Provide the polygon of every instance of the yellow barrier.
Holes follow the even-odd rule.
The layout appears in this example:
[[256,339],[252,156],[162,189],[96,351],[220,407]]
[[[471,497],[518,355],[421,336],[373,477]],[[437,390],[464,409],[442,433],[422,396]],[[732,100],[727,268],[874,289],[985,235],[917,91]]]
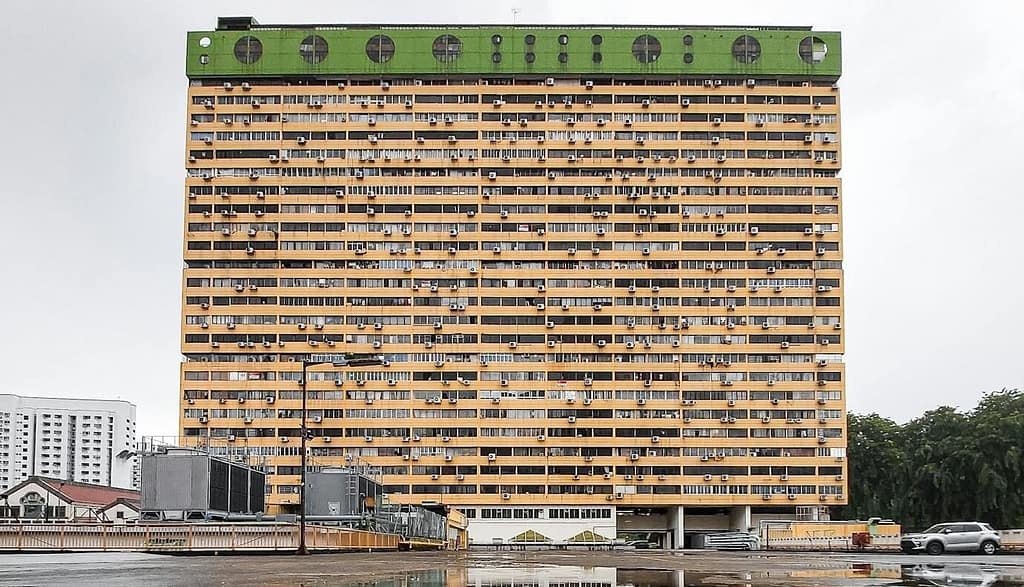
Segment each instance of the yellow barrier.
[[450,508],[447,513],[448,526],[447,529],[448,536],[447,545],[447,549],[452,550],[464,550],[468,548],[469,539],[468,530],[468,517],[462,512],[454,508]]
[[[0,525],[0,551],[15,552],[73,551],[207,552],[220,551],[255,552],[296,550],[298,543],[298,527],[293,524],[265,524],[202,523],[198,524],[155,524],[121,525],[86,524]],[[311,550],[332,551],[361,550],[399,550],[399,535],[325,526],[308,525],[306,532],[307,547]]]
[[[780,522],[764,522],[761,528],[762,547],[766,549],[817,550],[851,550],[861,548],[889,550],[898,548],[901,526],[894,524],[886,524],[870,525],[866,522],[853,521],[831,522],[826,521],[816,522],[778,521]],[[854,543],[853,535],[860,533],[869,534],[871,538],[869,546],[861,547]]]
[[880,524],[874,526],[875,532],[870,532],[867,522],[792,522],[784,526],[771,524],[767,528],[767,539],[813,539],[836,538],[850,538],[854,532],[869,532],[874,537],[899,537],[901,533],[901,526],[897,524]]

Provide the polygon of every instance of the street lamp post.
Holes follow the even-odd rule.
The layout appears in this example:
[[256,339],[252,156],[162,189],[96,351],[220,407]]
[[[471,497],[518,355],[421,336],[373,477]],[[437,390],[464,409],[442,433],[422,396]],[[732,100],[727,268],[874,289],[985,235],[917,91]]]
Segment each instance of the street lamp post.
[[301,417],[300,434],[301,438],[300,455],[300,510],[299,545],[296,554],[301,555],[309,554],[306,545],[306,480],[307,458],[307,443],[309,432],[307,425],[307,367],[329,364],[339,368],[378,366],[384,363],[382,356],[372,355],[365,355],[361,356],[347,356],[340,360],[324,361],[302,360],[301,389]]

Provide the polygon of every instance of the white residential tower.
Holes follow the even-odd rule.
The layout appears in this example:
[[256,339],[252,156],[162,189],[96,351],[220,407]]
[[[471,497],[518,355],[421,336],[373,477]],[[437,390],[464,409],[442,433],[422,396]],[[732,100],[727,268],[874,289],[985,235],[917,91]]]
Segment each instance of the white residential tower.
[[0,491],[4,491],[31,476],[37,476],[125,488],[137,488],[137,480],[134,475],[136,435],[136,406],[126,401],[106,400],[27,397],[0,393]]

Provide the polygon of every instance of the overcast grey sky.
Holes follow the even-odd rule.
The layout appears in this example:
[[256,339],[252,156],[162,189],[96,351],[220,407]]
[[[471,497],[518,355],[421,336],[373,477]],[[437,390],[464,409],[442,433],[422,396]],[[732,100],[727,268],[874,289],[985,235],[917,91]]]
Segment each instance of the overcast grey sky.
[[213,29],[218,15],[252,15],[264,23],[354,22],[507,23],[517,7],[519,23],[572,23],[806,25],[843,32],[843,118],[847,356],[849,408],[904,420],[942,404],[971,407],[983,391],[1024,385],[1021,334],[1024,330],[1024,257],[1017,237],[1024,218],[1024,194],[1015,171],[1022,166],[1018,151],[1024,126],[1024,66],[1019,45],[1022,4],[1014,1],[704,1],[510,1],[270,2],[8,1],[0,25],[0,51],[5,69],[0,104],[5,115],[0,152],[2,212],[5,218],[0,304],[5,332],[0,344],[1,393],[119,398],[137,402],[141,435],[177,433],[185,90],[184,65],[185,31]]

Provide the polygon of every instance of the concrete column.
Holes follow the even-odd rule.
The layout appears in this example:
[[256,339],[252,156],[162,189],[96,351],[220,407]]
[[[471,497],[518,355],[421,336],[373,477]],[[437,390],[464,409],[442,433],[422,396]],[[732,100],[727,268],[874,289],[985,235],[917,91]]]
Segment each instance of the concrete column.
[[669,510],[670,532],[672,542],[671,547],[675,549],[683,549],[685,544],[684,535],[684,506],[678,506]]
[[748,532],[750,530],[751,522],[751,508],[748,504],[747,506],[735,506],[730,509],[730,529],[736,531]]

